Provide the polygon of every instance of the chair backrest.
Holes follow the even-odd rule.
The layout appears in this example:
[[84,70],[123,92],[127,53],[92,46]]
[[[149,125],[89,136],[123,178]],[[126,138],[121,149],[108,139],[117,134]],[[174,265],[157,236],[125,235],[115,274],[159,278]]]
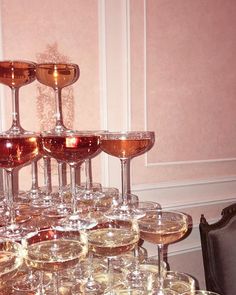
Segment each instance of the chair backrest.
[[208,224],[204,215],[201,216],[199,228],[200,232],[202,251],[206,285],[207,290],[216,292],[222,295],[236,295],[236,202],[222,210],[222,216],[220,220],[213,224]]

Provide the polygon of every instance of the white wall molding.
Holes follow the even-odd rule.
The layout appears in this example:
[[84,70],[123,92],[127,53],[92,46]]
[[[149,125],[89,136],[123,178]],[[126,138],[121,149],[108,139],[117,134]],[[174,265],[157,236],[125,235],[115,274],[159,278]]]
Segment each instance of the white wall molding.
[[147,184],[135,185],[135,190],[145,190],[159,188],[166,188],[183,187],[195,185],[201,185],[217,183],[233,182],[236,181],[236,175],[234,176],[222,177],[206,179],[199,179],[193,180],[179,181],[161,182],[153,184]]
[[[103,128],[110,130],[130,130],[130,11],[129,0],[123,0],[119,1],[113,0],[99,0],[99,17],[100,55],[100,72],[101,74],[100,79],[102,80],[100,84],[101,88],[101,99],[102,115],[106,115],[103,121]],[[104,93],[106,97],[102,97]]]
[[[106,19],[105,4],[105,0],[99,0],[98,6],[99,32],[99,66],[100,88],[100,107],[101,129],[106,131],[108,124],[108,119],[107,86],[107,73],[106,50]],[[102,152],[101,157],[101,167],[102,183],[107,185],[109,177],[108,173],[108,155]]]
[[210,163],[223,162],[236,161],[236,158],[234,157],[232,158],[223,158],[207,159],[195,160],[191,160],[173,161],[160,162],[152,163],[147,163],[146,165],[147,167],[162,166],[179,165],[199,164],[204,163]]
[[[4,90],[4,86],[2,85],[0,85],[0,112],[1,116],[0,123],[0,130],[4,130],[5,128],[5,107]],[[2,31],[2,1],[0,0],[0,58],[2,61],[3,57],[3,48]]]
[[[130,88],[131,84],[130,77],[130,5],[129,0],[99,0],[99,27],[100,71],[100,105],[102,122],[100,127],[104,130],[116,131],[123,130],[129,130],[131,127],[131,113]],[[101,157],[102,183],[106,186],[112,186],[120,187],[120,169],[118,160],[103,154]]]
[[133,185],[132,188],[132,192],[140,197],[140,199],[147,200],[153,200],[157,201],[165,208],[183,208],[200,206],[223,202],[223,204],[226,200],[230,201],[236,199],[236,177],[230,177],[200,180],[193,181],[179,182],[170,182],[153,184]]

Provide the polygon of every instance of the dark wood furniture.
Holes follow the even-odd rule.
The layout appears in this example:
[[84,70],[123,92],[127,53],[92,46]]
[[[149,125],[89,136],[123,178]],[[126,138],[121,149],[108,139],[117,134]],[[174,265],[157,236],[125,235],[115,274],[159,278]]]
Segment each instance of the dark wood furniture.
[[222,295],[236,295],[236,203],[235,203],[223,209],[221,213],[221,219],[217,222],[209,225],[204,215],[201,216],[199,228],[200,232],[202,251],[203,261],[205,274],[206,290],[213,291]]

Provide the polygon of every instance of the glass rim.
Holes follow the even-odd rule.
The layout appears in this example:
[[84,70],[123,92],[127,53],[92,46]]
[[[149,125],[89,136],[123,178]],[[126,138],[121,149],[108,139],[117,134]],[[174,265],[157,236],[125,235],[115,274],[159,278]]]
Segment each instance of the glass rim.
[[40,137],[40,132],[29,131],[25,131],[22,133],[10,133],[7,131],[2,131],[4,132],[0,132],[0,138],[17,138],[34,137]]
[[60,132],[58,132],[53,130],[49,130],[41,131],[40,134],[43,137],[53,136],[54,137],[72,137],[77,135],[81,135],[85,137],[89,137],[91,136],[95,137],[100,138],[100,135],[98,133],[94,132],[87,131],[73,130],[67,129],[69,130],[64,130]]
[[[149,214],[151,214],[155,213],[156,215],[156,219],[158,219],[158,213],[160,213],[160,217],[159,220],[166,220],[169,218],[175,218],[179,221],[181,221],[181,220],[189,226],[189,216],[185,213],[179,211],[169,210],[164,210],[160,208],[155,208],[157,209],[150,209],[145,210],[145,216],[141,217],[138,221],[138,222],[140,225],[140,226],[148,223],[150,220]],[[162,224],[158,225],[161,226],[162,226]],[[163,212],[164,214],[164,215],[162,214]],[[169,215],[171,216],[168,216]]]
[[69,63],[65,62],[42,62],[42,63],[40,62],[38,63],[36,63],[36,68],[42,67],[53,66],[62,66],[67,67],[69,66],[74,67],[78,67],[79,69],[79,65],[75,63],[67,62]]
[[196,290],[192,291],[188,291],[181,294],[183,295],[219,295],[221,294],[212,291],[202,290]]
[[20,64],[33,65],[31,66],[36,67],[37,63],[33,61],[29,60],[23,60],[25,59],[19,60],[21,59],[17,60],[19,59],[16,60],[12,59],[13,60],[9,59],[7,60],[0,60],[0,65],[4,63],[7,63]]
[[165,275],[165,279],[169,279],[168,276],[169,275],[173,275],[173,277],[176,273],[177,276],[181,276],[186,278],[190,281],[192,282],[190,283],[195,283],[195,281],[194,277],[187,273],[179,271],[171,270],[167,270]]
[[4,245],[11,244],[12,246],[16,246],[18,249],[22,249],[23,246],[17,241],[10,238],[2,238],[1,236],[0,246],[0,250]]
[[151,130],[136,130],[126,131],[122,130],[124,131],[105,131],[100,133],[102,134],[106,135],[104,134],[118,135],[133,134],[140,134],[138,133],[149,134],[154,133],[155,135],[155,131]]
[[179,211],[175,210],[168,210],[164,208],[165,209],[160,208],[157,208],[153,209],[148,209],[146,210],[147,214],[148,212],[152,213],[150,212],[155,212],[168,213],[166,214],[170,213],[170,214],[172,213],[180,216],[184,216],[188,217],[188,215],[184,212]]

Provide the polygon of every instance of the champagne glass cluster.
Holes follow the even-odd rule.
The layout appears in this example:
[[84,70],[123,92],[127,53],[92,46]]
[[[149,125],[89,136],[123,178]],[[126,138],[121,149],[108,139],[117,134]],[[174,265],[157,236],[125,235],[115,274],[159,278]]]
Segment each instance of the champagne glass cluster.
[[[180,294],[206,294],[196,290],[195,280],[187,274],[168,270],[164,260],[163,247],[184,238],[188,228],[188,219],[185,213],[162,210],[159,203],[141,201],[132,192],[130,185],[130,164],[132,159],[149,151],[155,143],[155,134],[151,131],[129,131],[123,132],[73,130],[66,127],[63,120],[62,88],[73,84],[79,79],[80,71],[78,64],[66,63],[43,63],[39,64],[29,61],[12,61],[0,61],[0,83],[10,87],[12,95],[12,124],[10,130],[0,132],[0,166],[6,172],[6,193],[3,197],[2,215],[0,225],[0,294],[36,294],[41,295],[50,294],[54,295],[69,294],[104,294],[108,295],[123,294],[153,294],[157,295]],[[54,89],[56,105],[55,116],[55,125],[52,129],[39,132],[26,131],[20,124],[19,103],[19,88],[37,80],[41,83]],[[104,188],[101,184],[93,183],[92,179],[91,160],[102,152],[121,160],[121,190],[114,188]],[[19,194],[14,188],[14,178],[20,167],[32,164],[33,184],[29,194]],[[58,162],[58,189],[53,194],[48,167],[52,158]],[[45,164],[45,181],[46,189],[40,189],[37,184],[37,161],[43,157]],[[143,240],[157,245],[158,253],[157,258],[149,257],[141,245]],[[62,180],[62,167],[65,163],[70,169],[70,186],[64,186]],[[86,184],[82,185],[76,181],[76,172],[85,164]],[[32,188],[37,189],[37,194],[32,194]]]

